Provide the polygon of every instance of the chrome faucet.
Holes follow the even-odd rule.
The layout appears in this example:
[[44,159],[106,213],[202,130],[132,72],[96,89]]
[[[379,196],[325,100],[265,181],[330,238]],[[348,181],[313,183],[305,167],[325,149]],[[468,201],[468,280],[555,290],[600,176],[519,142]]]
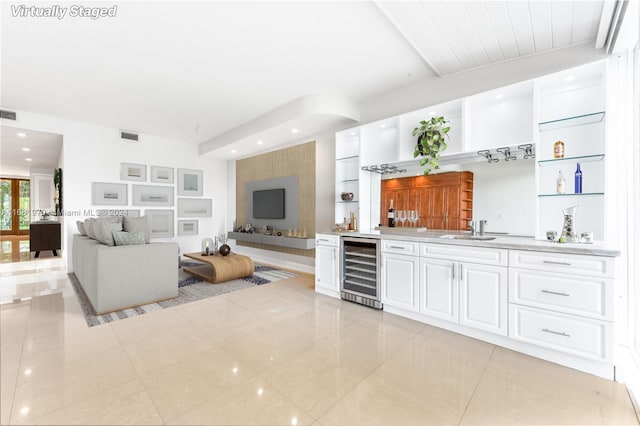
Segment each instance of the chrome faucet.
[[480,236],[484,236],[485,231],[485,227],[487,224],[487,220],[480,220],[478,221],[479,225],[479,231],[478,235]]
[[469,226],[471,233],[472,236],[475,236],[476,234],[476,230],[477,226],[475,221],[471,220],[469,222]]

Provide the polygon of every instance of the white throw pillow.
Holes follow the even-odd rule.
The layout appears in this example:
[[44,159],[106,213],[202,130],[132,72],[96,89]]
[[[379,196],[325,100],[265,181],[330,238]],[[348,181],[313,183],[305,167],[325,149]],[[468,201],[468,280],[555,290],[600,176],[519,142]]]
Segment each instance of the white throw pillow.
[[123,230],[130,233],[141,231],[144,236],[145,243],[150,243],[150,228],[147,216],[138,217],[134,217],[124,216]]

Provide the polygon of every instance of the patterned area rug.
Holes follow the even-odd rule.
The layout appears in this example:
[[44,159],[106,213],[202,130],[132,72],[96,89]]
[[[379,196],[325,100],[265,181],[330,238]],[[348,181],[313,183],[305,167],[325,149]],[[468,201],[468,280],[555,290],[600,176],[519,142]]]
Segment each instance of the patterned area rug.
[[[68,274],[83,311],[87,323],[90,327],[132,317],[159,310],[227,293],[273,282],[280,280],[297,276],[297,274],[263,265],[255,264],[255,272],[251,276],[215,284],[208,283],[186,273],[181,269],[179,270],[178,297],[168,300],[113,312],[102,315],[96,315],[84,291],[73,273]],[[200,266],[202,263],[191,261],[181,261],[181,266],[192,267]]]

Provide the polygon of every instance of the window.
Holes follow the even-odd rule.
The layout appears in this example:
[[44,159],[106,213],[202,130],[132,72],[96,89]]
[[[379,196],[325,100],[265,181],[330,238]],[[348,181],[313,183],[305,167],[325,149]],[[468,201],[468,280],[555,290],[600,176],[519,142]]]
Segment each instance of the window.
[[30,180],[2,178],[0,181],[0,204],[1,208],[0,223],[0,230],[3,235],[9,235],[28,234],[30,222]]

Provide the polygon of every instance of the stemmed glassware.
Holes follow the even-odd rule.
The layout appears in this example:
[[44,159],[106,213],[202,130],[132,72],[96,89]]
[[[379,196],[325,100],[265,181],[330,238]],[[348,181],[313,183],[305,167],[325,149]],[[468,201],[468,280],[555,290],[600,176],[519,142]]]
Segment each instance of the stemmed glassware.
[[397,212],[397,216],[396,218],[398,222],[399,222],[401,227],[405,225],[404,224],[405,220],[407,220],[406,211],[404,210],[398,210]]
[[412,225],[410,226],[415,227],[416,227],[419,220],[418,210],[411,210],[409,214],[409,221],[410,221]]

